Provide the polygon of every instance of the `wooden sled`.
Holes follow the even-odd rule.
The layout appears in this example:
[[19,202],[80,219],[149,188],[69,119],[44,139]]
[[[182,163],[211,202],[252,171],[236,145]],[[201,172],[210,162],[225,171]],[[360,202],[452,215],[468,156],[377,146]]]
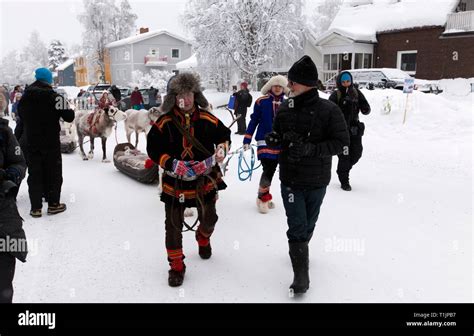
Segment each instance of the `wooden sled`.
[[159,178],[159,167],[149,159],[149,157],[135,148],[132,144],[128,143],[117,144],[114,150],[113,161],[115,166],[119,171],[141,183],[148,184],[158,183]]

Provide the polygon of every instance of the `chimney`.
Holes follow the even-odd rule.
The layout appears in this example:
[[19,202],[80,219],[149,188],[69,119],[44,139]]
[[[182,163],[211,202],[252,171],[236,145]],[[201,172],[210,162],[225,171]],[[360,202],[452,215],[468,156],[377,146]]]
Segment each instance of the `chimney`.
[[146,27],[141,27],[140,30],[140,34],[148,33],[149,32],[149,28],[148,27],[144,28]]

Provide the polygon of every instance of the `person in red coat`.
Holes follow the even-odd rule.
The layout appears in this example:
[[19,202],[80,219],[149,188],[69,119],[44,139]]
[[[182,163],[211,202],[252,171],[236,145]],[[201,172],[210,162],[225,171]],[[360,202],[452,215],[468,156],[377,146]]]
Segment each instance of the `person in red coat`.
[[132,108],[136,110],[141,110],[139,109],[143,108],[144,102],[143,98],[139,90],[138,91],[138,87],[135,87],[135,88],[131,95],[131,104]]
[[99,101],[99,108],[101,109],[105,109],[110,107],[111,106],[116,106],[116,102],[114,98],[109,96],[109,93],[105,91],[102,95]]

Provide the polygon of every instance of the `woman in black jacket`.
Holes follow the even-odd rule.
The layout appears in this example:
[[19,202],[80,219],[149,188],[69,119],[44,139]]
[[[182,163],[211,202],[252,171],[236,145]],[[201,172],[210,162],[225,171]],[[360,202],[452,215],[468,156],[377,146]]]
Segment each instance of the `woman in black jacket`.
[[354,86],[352,75],[347,71],[343,71],[337,78],[337,90],[332,93],[329,99],[340,107],[344,115],[350,136],[350,145],[348,150],[338,155],[339,160],[337,169],[337,173],[341,184],[341,188],[346,191],[353,190],[349,183],[349,173],[353,166],[358,162],[362,155],[363,148],[362,143],[362,136],[364,135],[365,125],[359,121],[359,111],[368,116],[371,110],[370,106],[362,92]]

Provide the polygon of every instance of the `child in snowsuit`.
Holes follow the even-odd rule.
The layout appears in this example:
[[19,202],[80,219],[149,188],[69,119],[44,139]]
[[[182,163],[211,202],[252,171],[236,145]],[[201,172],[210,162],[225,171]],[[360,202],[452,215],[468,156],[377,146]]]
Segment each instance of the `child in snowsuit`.
[[271,182],[275,173],[278,163],[279,148],[268,148],[264,136],[272,131],[273,121],[284,98],[284,95],[289,92],[287,79],[283,76],[279,75],[271,78],[261,90],[263,96],[258,99],[254,106],[254,111],[251,116],[251,120],[247,129],[243,142],[245,151],[249,148],[253,135],[257,131],[255,138],[258,146],[257,155],[262,164],[263,170],[259,185],[257,204],[259,211],[264,214],[274,207],[270,190]]

